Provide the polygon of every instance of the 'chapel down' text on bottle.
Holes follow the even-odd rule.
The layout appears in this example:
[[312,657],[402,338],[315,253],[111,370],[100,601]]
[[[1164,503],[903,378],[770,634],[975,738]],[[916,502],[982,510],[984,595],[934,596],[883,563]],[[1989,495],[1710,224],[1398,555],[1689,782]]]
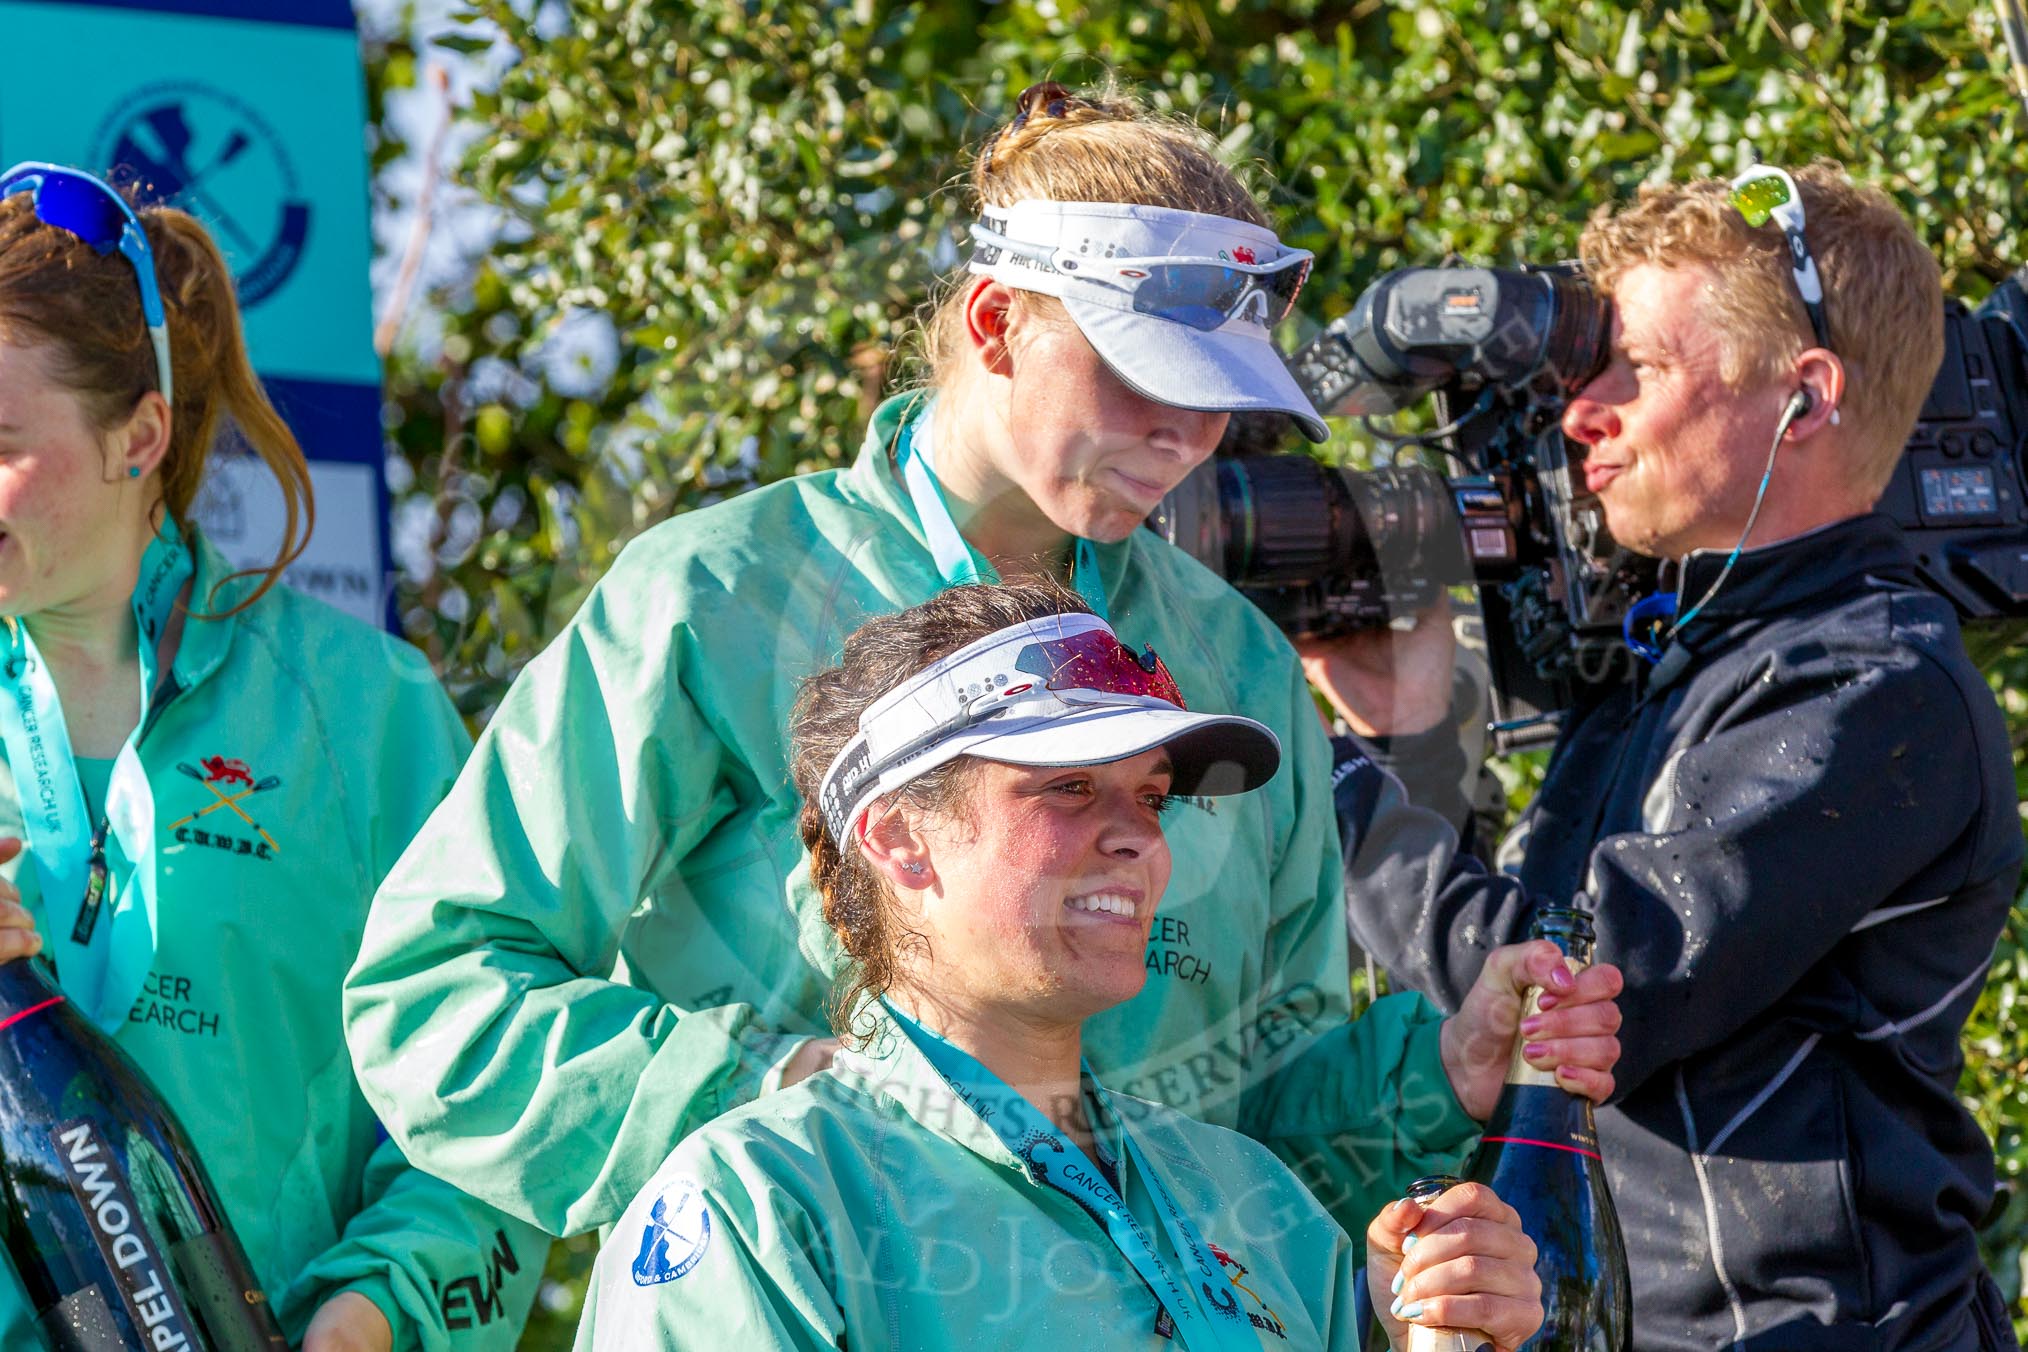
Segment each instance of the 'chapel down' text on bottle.
[[52,1352],[286,1352],[287,1343],[184,1130],[129,1056],[71,1006],[33,958],[0,963],[0,1240]]

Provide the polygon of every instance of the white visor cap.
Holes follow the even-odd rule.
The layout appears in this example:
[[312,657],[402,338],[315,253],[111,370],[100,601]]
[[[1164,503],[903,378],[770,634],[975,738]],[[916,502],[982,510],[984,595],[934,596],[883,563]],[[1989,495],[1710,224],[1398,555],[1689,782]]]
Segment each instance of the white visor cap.
[[[1184,409],[1225,412],[1279,412],[1289,415],[1312,442],[1326,441],[1329,430],[1290,372],[1261,313],[1266,301],[1243,305],[1218,329],[1209,331],[1134,309],[1131,292],[1099,276],[1065,272],[1045,259],[1009,251],[977,242],[968,270],[1012,287],[1059,297],[1083,335],[1117,376],[1143,396]],[[1154,206],[1024,199],[1008,206],[983,208],[980,223],[987,229],[1035,249],[1094,258],[1162,258],[1224,260],[1267,266],[1298,250],[1286,249],[1271,230],[1227,217]]]
[[[860,715],[858,733],[829,765],[819,792],[819,807],[835,841],[847,844],[866,810],[880,798],[963,755],[1029,767],[1102,765],[1166,746],[1173,765],[1172,792],[1216,796],[1247,791],[1269,781],[1279,764],[1280,744],[1270,728],[1244,716],[1193,713],[1162,697],[1124,692],[1126,687],[1159,683],[1166,671],[1147,671],[1101,618],[1073,612],[1006,627],[943,658],[877,700]],[[1105,680],[1109,666],[1127,679]]]

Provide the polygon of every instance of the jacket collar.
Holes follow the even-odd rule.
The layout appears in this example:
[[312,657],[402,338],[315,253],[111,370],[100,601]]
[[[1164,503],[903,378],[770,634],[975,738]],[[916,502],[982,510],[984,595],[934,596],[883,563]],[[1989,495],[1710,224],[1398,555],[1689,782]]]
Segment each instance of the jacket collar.
[[[918,389],[890,396],[875,409],[857,458],[842,476],[845,491],[874,510],[893,518],[926,556],[929,552],[928,542],[893,456],[904,424],[919,416],[926,416],[931,406],[934,391]],[[1136,550],[1154,543],[1140,539],[1145,531],[1136,529],[1124,540],[1114,543],[1093,542],[1106,597],[1120,599]],[[975,552],[982,576],[996,582],[999,576],[989,561]]]
[[229,580],[237,570],[193,523],[183,529],[192,552],[195,569],[188,605],[192,613],[186,620],[172,669],[179,688],[186,691],[206,681],[224,663],[244,613],[209,620],[200,616],[226,610],[248,595],[259,583],[259,575]]
[[[1694,645],[1696,633],[1708,621],[1738,619],[1782,611],[1827,594],[1846,594],[1868,579],[1913,587],[1918,585],[1913,559],[1899,528],[1886,515],[1875,512],[1846,519],[1770,545],[1743,551],[1715,595],[1690,624],[1688,634]],[[1704,550],[1683,559],[1678,594],[1684,610],[1696,604],[1718,579],[1730,550]]]
[[926,554],[930,547],[896,467],[894,453],[903,426],[929,407],[932,393],[925,389],[896,394],[882,401],[873,414],[857,457],[841,478],[844,491],[872,509],[893,519]]
[[[1017,1156],[938,1072],[908,1038],[884,1014],[879,1017],[872,1034],[860,1048],[839,1051],[829,1073],[839,1081],[877,1099],[884,1098],[928,1132],[960,1145],[991,1163],[1020,1171],[1031,1185],[1044,1186],[1027,1161]],[[1116,1117],[1096,1111],[1097,1087],[1086,1067],[1082,1088],[1092,1117],[1101,1162],[1115,1169],[1124,1152],[1123,1125]]]

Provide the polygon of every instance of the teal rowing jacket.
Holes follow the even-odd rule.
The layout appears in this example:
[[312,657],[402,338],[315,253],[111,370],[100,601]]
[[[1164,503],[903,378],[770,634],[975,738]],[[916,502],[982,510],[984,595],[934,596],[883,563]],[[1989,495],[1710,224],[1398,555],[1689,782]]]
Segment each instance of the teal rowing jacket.
[[[768,1089],[799,1042],[828,1031],[824,1006],[840,956],[806,875],[785,733],[798,680],[836,660],[845,636],[867,618],[923,602],[944,585],[888,452],[910,403],[883,405],[853,467],[786,480],[668,521],[631,543],[560,635],[516,679],[453,787],[380,889],[346,996],[348,1036],[361,1081],[390,1131],[420,1166],[560,1235],[612,1223],[684,1134]],[[1348,955],[1327,743],[1293,650],[1262,614],[1216,576],[1148,531],[1096,550],[1113,623],[1125,643],[1156,648],[1193,709],[1243,713],[1270,725],[1284,747],[1281,771],[1264,789],[1235,798],[1184,800],[1164,818],[1174,869],[1148,945],[1145,991],[1086,1025],[1087,1056],[1107,1085],[1253,1136],[1290,1162],[1353,1234],[1412,1177],[1454,1163],[1476,1128],[1457,1105],[1438,1058],[1436,1011],[1413,995],[1384,1001],[1380,1017],[1348,1022]]]
[[[1159,1302],[1096,1218],[1006,1147],[906,1038],[886,1023],[864,1054],[842,1053],[831,1070],[727,1115],[689,1137],[666,1161],[610,1234],[594,1265],[576,1352],[763,1352],[855,1348],[904,1350],[1173,1349],[1180,1344],[1157,1328]],[[1344,1232],[1281,1162],[1256,1142],[1143,1100],[1112,1094],[1113,1120],[1092,1109],[1100,1165],[1116,1170],[1127,1207],[1171,1257],[1159,1209],[1120,1140],[1124,1128],[1216,1256],[1226,1288],[1210,1298],[1237,1303],[1260,1347],[1281,1352],[1357,1351],[1355,1250]]]
[[[154,968],[123,1022],[108,1030],[157,1086],[187,1129],[292,1343],[324,1301],[347,1289],[369,1296],[390,1319],[397,1349],[504,1352],[515,1345],[542,1269],[548,1241],[540,1232],[409,1166],[357,1088],[341,1035],[340,982],[359,945],[371,893],[457,773],[469,739],[428,666],[416,649],[279,585],[244,612],[220,620],[188,619],[171,671],[175,687],[137,749],[153,793],[158,855],[158,934]],[[191,609],[222,610],[254,585],[244,578],[207,597],[232,568],[192,529],[196,566]],[[27,1302],[11,1273],[0,1267],[0,1347],[36,1346]],[[26,837],[13,774],[0,768],[0,834]],[[24,855],[2,868],[42,921],[37,871]]]

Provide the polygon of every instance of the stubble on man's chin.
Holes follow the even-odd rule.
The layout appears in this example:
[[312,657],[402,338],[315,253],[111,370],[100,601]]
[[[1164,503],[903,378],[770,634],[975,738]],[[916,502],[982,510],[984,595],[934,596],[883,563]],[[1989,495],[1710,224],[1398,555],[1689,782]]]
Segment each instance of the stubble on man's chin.
[[1613,542],[1620,547],[1640,556],[1659,559],[1668,557],[1657,533],[1652,530],[1637,531],[1614,521],[1615,513],[1607,508],[1602,497],[1598,499],[1605,518],[1606,529]]

